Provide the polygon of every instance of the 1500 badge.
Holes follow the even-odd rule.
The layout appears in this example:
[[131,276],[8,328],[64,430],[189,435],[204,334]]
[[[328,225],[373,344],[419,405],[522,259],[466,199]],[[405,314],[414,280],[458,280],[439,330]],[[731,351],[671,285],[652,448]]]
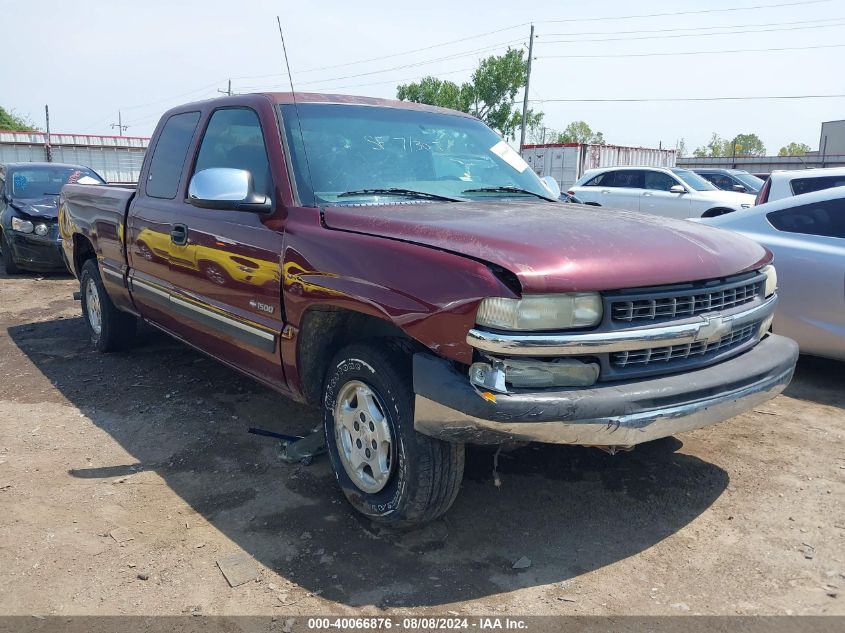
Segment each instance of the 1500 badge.
[[258,301],[254,299],[249,300],[249,305],[253,308],[265,312],[269,314],[273,314],[275,309],[274,306],[264,303]]

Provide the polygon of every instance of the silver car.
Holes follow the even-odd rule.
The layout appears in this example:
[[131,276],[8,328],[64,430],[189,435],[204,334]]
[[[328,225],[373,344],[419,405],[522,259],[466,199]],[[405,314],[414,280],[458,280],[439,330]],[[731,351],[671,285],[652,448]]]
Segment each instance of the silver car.
[[774,332],[797,340],[802,353],[845,360],[845,185],[783,199],[719,217],[699,221],[743,234],[764,245],[772,251],[779,281],[778,288],[780,298],[773,325]]

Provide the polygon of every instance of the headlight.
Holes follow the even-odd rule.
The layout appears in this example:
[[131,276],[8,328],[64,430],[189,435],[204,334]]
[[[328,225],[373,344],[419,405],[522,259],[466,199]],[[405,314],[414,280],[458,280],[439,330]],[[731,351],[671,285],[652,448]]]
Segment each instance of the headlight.
[[31,221],[27,220],[17,217],[12,217],[11,225],[13,230],[24,233],[32,233],[34,229],[33,223]]
[[37,235],[42,236],[46,236],[49,232],[49,226],[43,223],[35,225],[34,231]]
[[770,297],[776,292],[778,283],[776,270],[773,265],[767,265],[759,271],[766,275],[765,290],[765,297]]
[[553,330],[594,326],[600,322],[602,314],[602,303],[599,293],[570,293],[560,294],[526,295],[522,299],[498,298],[484,299],[480,304],[476,318],[477,324],[495,329],[527,331],[538,330]]

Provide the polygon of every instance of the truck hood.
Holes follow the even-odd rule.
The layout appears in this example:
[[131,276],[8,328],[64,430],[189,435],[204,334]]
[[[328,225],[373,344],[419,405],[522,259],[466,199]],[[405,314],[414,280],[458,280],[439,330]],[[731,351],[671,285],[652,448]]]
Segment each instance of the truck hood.
[[12,200],[11,206],[18,211],[30,217],[54,220],[58,217],[57,196],[50,196],[36,199],[22,199],[16,198]]
[[323,208],[324,223],[331,229],[355,232],[404,241],[456,253],[503,267],[517,275],[525,292],[598,291],[678,283],[722,277],[761,267],[772,257],[765,248],[742,236],[701,224],[624,211],[612,211],[583,205],[508,201],[421,203],[389,205],[333,206]]

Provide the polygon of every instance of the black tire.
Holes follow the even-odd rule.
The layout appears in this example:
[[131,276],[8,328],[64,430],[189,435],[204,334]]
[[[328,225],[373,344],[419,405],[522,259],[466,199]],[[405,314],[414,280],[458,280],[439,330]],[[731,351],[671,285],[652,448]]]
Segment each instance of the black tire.
[[[414,397],[412,387],[410,353],[390,338],[350,345],[339,352],[331,362],[324,385],[324,425],[329,456],[338,482],[347,499],[356,510],[372,520],[398,527],[410,527],[435,519],[449,509],[458,493],[464,470],[464,445],[445,442],[419,434],[413,428]],[[388,478],[379,491],[371,492],[364,489],[350,477],[340,453],[343,449],[336,434],[335,411],[339,398],[350,386],[362,383],[374,393],[390,433],[391,460]]]
[[6,274],[13,275],[20,273],[20,269],[15,261],[11,246],[7,241],[4,233],[0,231],[0,251],[2,251],[2,259]]
[[[81,301],[83,317],[91,335],[91,340],[95,348],[100,352],[105,353],[126,348],[132,343],[137,326],[137,319],[133,316],[117,309],[112,302],[104,288],[98,267],[95,259],[88,259],[83,264],[80,279]],[[99,330],[92,321],[92,314],[89,310],[89,302],[93,304],[91,292],[96,292],[99,306],[99,317],[100,325]]]

